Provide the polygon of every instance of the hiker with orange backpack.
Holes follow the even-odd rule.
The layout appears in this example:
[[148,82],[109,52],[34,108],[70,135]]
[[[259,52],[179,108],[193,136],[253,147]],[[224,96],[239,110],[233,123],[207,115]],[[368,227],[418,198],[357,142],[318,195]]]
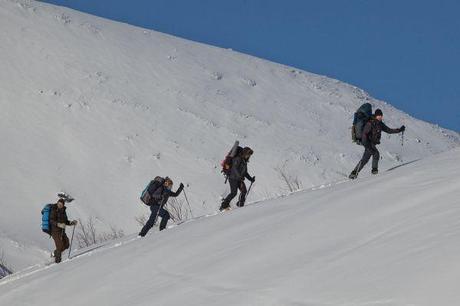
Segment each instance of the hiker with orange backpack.
[[[238,190],[240,190],[240,196],[238,201],[236,205],[239,207],[243,207],[246,199],[247,191],[248,193],[244,180],[247,178],[252,184],[255,180],[255,176],[251,176],[248,172],[247,167],[249,160],[253,153],[252,149],[248,147],[242,148],[238,146],[238,142],[236,142],[234,147],[223,163],[223,171],[226,175],[230,185],[230,192],[227,196],[222,202],[220,208],[221,211],[228,210],[230,207],[230,203],[233,198],[237,195]],[[234,157],[232,155],[233,153]]]

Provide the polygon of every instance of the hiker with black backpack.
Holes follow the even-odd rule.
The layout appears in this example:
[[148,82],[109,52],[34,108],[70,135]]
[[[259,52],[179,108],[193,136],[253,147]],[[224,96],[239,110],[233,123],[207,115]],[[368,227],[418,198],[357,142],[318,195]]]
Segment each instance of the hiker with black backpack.
[[49,218],[50,230],[50,234],[54,241],[56,249],[53,253],[56,263],[61,262],[61,256],[63,251],[69,248],[69,240],[65,232],[66,226],[73,226],[77,225],[77,220],[69,221],[67,216],[65,203],[66,201],[64,199],[60,198],[57,203],[50,206]]
[[[230,208],[230,202],[237,194],[238,188],[240,191],[240,196],[238,201],[236,205],[239,207],[243,207],[246,199],[247,191],[244,181],[246,177],[252,184],[255,180],[255,176],[248,175],[247,165],[251,156],[252,156],[253,152],[252,148],[246,147],[245,148],[237,147],[240,149],[236,151],[235,156],[231,158],[231,165],[225,166],[224,164],[224,171],[226,168],[228,169],[227,176],[230,186],[230,192],[226,198],[222,202],[220,208],[221,211],[226,210]],[[227,155],[226,162],[228,159]]]
[[185,186],[181,183],[177,191],[175,192],[172,191],[173,181],[168,177],[163,178],[161,177],[157,177],[151,181],[142,193],[141,198],[142,202],[149,206],[150,206],[151,214],[145,225],[144,225],[139,234],[139,236],[144,237],[147,233],[155,224],[158,217],[161,217],[161,220],[159,228],[160,231],[166,228],[170,215],[168,211],[164,207],[168,201],[169,197],[175,197],[179,196]]
[[[380,144],[381,134],[382,131],[390,134],[400,133],[405,131],[405,127],[403,124],[400,128],[394,129],[389,128],[383,121],[383,112],[379,109],[376,110],[373,116],[371,116],[367,119],[364,112],[360,112],[361,108],[369,111],[370,104],[367,103],[361,107],[355,115],[355,121],[358,123],[353,125],[353,140],[359,144],[362,144],[365,148],[362,158],[352,172],[350,173],[349,178],[353,179],[357,178],[358,174],[367,163],[372,155],[372,167],[371,174],[378,174],[378,166],[380,155],[376,145]],[[359,138],[355,136],[359,134]],[[360,125],[361,123],[362,131]]]

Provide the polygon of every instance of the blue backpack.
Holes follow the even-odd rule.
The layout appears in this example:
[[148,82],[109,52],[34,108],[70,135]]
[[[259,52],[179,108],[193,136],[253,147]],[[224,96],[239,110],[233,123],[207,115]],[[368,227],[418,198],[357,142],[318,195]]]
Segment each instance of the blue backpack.
[[42,223],[41,225],[42,231],[50,235],[51,235],[51,230],[50,217],[52,206],[54,204],[46,204],[42,210],[41,212],[42,216]]

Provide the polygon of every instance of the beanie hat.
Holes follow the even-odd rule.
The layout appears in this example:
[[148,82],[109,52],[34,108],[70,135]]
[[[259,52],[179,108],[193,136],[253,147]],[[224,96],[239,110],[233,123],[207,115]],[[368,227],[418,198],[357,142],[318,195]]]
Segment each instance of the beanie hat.
[[246,156],[249,155],[249,156],[253,154],[253,150],[249,147],[244,147],[242,151],[242,156]]
[[378,109],[376,109],[375,112],[375,114],[373,115],[378,116],[383,116],[383,114],[382,110]]

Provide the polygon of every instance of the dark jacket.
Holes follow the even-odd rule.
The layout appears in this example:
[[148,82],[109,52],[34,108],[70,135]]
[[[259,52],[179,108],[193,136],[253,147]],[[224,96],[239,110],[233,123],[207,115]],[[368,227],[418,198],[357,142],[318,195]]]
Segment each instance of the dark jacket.
[[59,223],[64,223],[67,225],[71,225],[71,223],[68,219],[66,212],[66,208],[65,206],[61,209],[57,208],[57,204],[53,204],[51,208],[50,215],[51,232],[59,232],[63,230],[56,225]]
[[248,174],[247,169],[247,165],[248,161],[244,159],[241,155],[240,155],[233,158],[232,163],[231,171],[230,172],[229,179],[232,180],[243,181],[245,177],[246,178],[250,180],[253,178]]
[[175,197],[179,196],[183,189],[183,186],[181,185],[176,192],[174,192],[168,189],[163,185],[161,185],[151,192],[149,189],[149,191],[151,198],[149,202],[149,205],[160,205],[162,206],[166,204],[170,196],[171,197]]
[[388,133],[388,134],[392,134],[401,132],[400,128],[396,129],[392,129],[385,125],[385,123],[374,118],[373,118],[367,122],[365,126],[363,131],[362,142],[365,147],[380,144],[381,134],[382,131]]

